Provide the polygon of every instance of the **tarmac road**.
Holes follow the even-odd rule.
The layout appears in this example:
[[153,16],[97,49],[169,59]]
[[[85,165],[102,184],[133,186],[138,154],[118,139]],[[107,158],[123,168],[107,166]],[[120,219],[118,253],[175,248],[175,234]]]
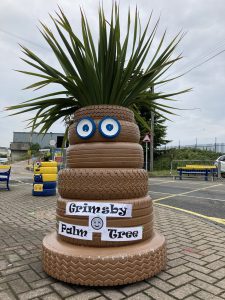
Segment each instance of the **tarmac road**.
[[[225,227],[225,181],[215,181],[193,180],[185,179],[181,181],[170,178],[149,178],[149,187],[150,193],[155,205],[180,211],[199,217],[219,225]],[[22,184],[32,184],[33,180],[33,172],[26,170],[27,161],[13,163],[12,168],[11,181],[10,185],[14,186]]]
[[153,200],[154,200],[154,204],[158,206],[171,208],[175,210],[185,212],[196,216],[225,227],[225,183],[221,181],[213,181],[185,180],[175,180],[168,178],[150,178],[149,183],[150,194]]
[[33,181],[33,172],[25,169],[28,164],[28,162],[26,159],[25,161],[21,161],[11,164],[11,171],[10,180],[11,184],[24,183],[32,183]]

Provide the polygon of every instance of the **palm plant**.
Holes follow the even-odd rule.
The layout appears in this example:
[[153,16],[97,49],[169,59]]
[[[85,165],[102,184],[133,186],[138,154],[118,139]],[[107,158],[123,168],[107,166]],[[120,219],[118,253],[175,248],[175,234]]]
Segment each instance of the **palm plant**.
[[149,34],[150,17],[143,31],[141,29],[139,14],[136,8],[134,22],[131,26],[130,10],[128,13],[126,35],[122,41],[120,33],[120,17],[118,4],[112,5],[111,20],[107,21],[102,7],[99,8],[99,40],[96,46],[85,14],[81,10],[81,17],[82,39],[79,39],[73,30],[66,16],[60,8],[55,17],[51,17],[58,35],[58,39],[45,24],[41,23],[41,34],[51,48],[61,67],[57,69],[51,66],[26,47],[22,46],[22,50],[26,57],[21,59],[35,69],[35,71],[18,71],[39,78],[37,82],[25,88],[37,90],[53,84],[58,84],[61,88],[53,93],[44,94],[38,97],[30,99],[18,105],[7,107],[7,110],[20,110],[12,115],[36,111],[36,115],[30,119],[28,125],[34,130],[40,126],[40,132],[47,132],[51,125],[59,119],[65,120],[79,108],[90,105],[107,104],[124,106],[133,109],[138,119],[142,119],[138,107],[140,106],[156,110],[159,114],[172,113],[170,105],[162,104],[162,100],[168,101],[173,96],[188,91],[186,90],[170,93],[157,92],[153,93],[150,92],[151,87],[168,82],[177,78],[161,79],[162,75],[177,61],[182,57],[179,55],[173,56],[175,49],[183,37],[182,33],[178,33],[168,45],[164,46],[166,33],[163,34],[153,55],[149,58],[149,52],[154,40],[160,20],[155,23]]

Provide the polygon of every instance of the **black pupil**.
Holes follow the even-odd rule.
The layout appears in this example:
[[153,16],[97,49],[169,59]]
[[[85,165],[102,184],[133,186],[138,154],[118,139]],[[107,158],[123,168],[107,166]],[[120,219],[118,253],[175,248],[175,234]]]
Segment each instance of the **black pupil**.
[[113,129],[113,125],[111,124],[107,124],[106,127],[108,131],[111,131]]
[[88,132],[89,128],[89,127],[86,123],[83,127],[83,131]]

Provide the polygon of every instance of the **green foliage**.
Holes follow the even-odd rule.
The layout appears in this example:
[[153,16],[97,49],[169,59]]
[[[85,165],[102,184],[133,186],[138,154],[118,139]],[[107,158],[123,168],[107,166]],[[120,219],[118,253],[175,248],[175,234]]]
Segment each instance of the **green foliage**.
[[34,143],[31,143],[30,148],[30,150],[37,151],[39,151],[40,147],[41,146],[37,143],[33,144]]
[[[168,144],[169,140],[165,139],[166,135],[166,127],[164,124],[166,119],[155,113],[154,116],[154,149],[162,145]],[[151,110],[147,109],[146,107],[138,106],[138,109],[142,118],[142,120],[136,119],[138,125],[140,130],[141,135],[141,139],[143,139],[147,132],[146,127],[149,126],[149,132],[151,132]],[[143,123],[145,122],[146,124]]]
[[[171,161],[177,160],[181,161],[178,163],[174,163],[172,167],[176,169],[177,166],[183,166],[187,164],[209,164],[216,160],[220,155],[223,155],[221,153],[217,153],[213,151],[202,150],[193,148],[177,149],[173,148],[168,150],[156,152],[154,164],[154,169],[157,170],[169,170],[171,167]],[[196,160],[200,160],[202,162],[193,162]],[[187,162],[180,162],[183,160],[187,160]]]
[[211,151],[203,150],[195,148],[188,148],[184,149],[172,149],[168,150],[168,154],[172,159],[177,160],[213,160],[217,159],[220,155],[221,154],[213,151]]
[[44,152],[43,160],[45,161],[49,161],[51,158],[51,153],[50,152],[46,152],[45,154]]
[[38,143],[32,144],[34,143],[31,143],[30,148],[32,154],[37,154],[38,153],[40,149],[40,145]]
[[[103,9],[99,8],[99,39],[97,45],[94,40],[85,14],[81,10],[81,22],[82,36],[81,40],[73,30],[67,18],[61,9],[56,17],[51,17],[58,35],[56,36],[45,24],[41,23],[41,33],[58,61],[60,68],[56,69],[40,58],[28,48],[21,46],[26,58],[21,59],[36,70],[32,72],[28,71],[18,71],[25,74],[40,78],[36,82],[25,88],[37,90],[53,84],[61,87],[58,91],[33,98],[15,106],[8,107],[7,110],[20,110],[14,114],[36,111],[36,115],[30,119],[28,124],[33,130],[41,126],[40,132],[47,132],[51,125],[59,119],[67,117],[80,107],[96,104],[106,104],[119,105],[131,108],[137,113],[135,105],[141,105],[149,109],[157,110],[161,113],[172,113],[169,105],[163,104],[162,99],[166,102],[176,95],[183,93],[189,90],[167,93],[159,92],[151,93],[150,88],[170,81],[177,78],[161,79],[162,75],[176,62],[180,59],[181,55],[173,56],[174,52],[183,36],[180,32],[173,38],[171,42],[165,45],[166,32],[164,32],[151,56],[149,56],[159,23],[159,19],[154,25],[149,33],[149,27],[151,19],[151,15],[142,32],[138,10],[135,11],[134,24],[131,26],[131,16],[129,10],[127,18],[127,26],[124,40],[121,39],[121,31],[119,8],[117,4],[112,4],[111,20],[106,20]],[[131,49],[127,46],[131,44]]]
[[170,142],[166,137],[167,131],[166,133],[167,128],[164,124],[166,119],[162,118],[156,114],[155,116],[154,123],[154,146],[155,148],[162,145],[165,145]]

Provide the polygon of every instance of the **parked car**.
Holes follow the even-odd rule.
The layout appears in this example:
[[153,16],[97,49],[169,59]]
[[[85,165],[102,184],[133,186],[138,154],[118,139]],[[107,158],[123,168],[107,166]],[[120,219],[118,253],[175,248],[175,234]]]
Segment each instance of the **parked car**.
[[215,164],[218,168],[219,161],[221,165],[221,176],[224,177],[225,177],[225,155],[221,155],[223,156],[218,157],[215,162]]
[[7,164],[8,162],[8,158],[0,158],[0,164]]

